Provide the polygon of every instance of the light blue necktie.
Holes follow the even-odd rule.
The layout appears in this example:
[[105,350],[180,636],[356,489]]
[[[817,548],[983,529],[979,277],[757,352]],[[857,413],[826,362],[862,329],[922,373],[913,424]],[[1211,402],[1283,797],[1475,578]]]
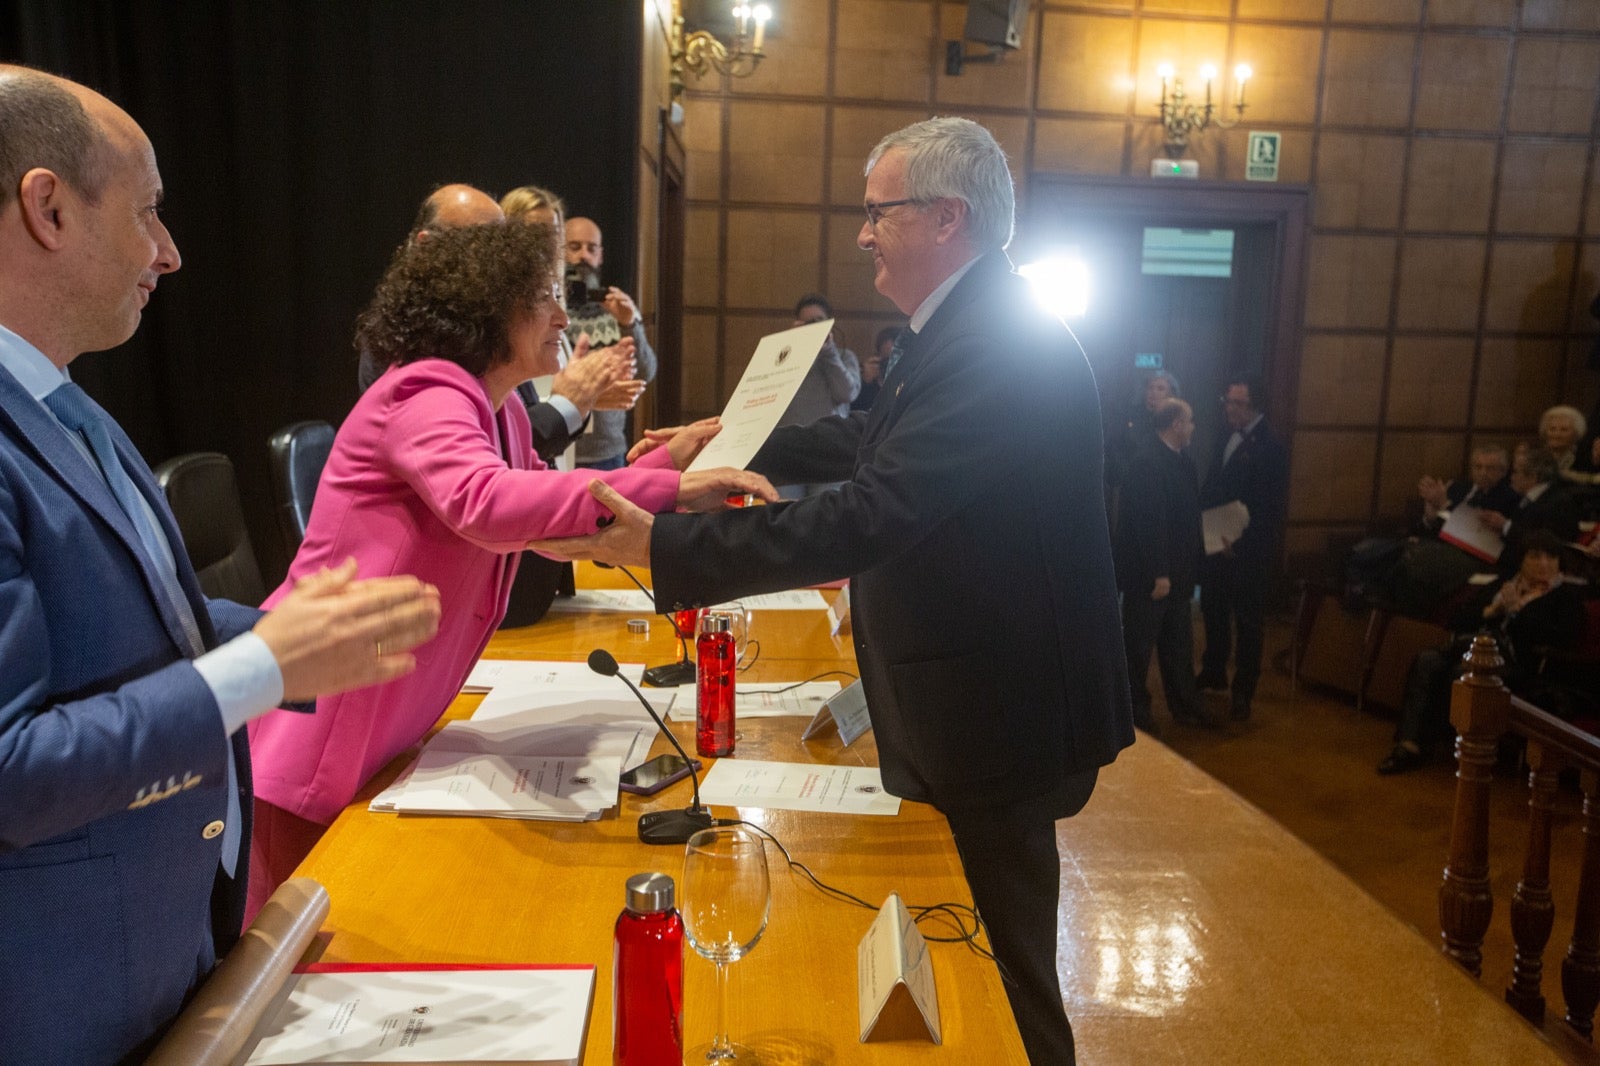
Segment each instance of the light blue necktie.
[[[75,383],[67,382],[46,396],[44,402],[65,428],[83,435],[107,483],[138,535],[170,607],[177,615],[194,658],[203,653],[204,647],[196,619],[181,586],[174,566],[165,563],[173,549],[154,525],[139,491],[118,457],[105,424],[86,394]],[[222,845],[222,863],[229,876],[233,875],[238,858],[241,813],[238,799],[237,776],[230,742],[227,763],[228,814]]]
[[908,327],[900,330],[896,335],[891,351],[884,364],[881,379],[886,382],[890,374],[901,359],[905,353],[905,341],[910,331]]

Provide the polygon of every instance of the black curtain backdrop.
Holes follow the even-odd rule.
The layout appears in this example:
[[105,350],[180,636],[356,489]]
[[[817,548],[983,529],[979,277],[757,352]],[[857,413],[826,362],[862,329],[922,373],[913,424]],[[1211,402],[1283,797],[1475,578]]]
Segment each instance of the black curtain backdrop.
[[497,195],[516,185],[534,182],[562,192],[572,214],[593,216],[605,230],[608,281],[632,290],[641,21],[636,0],[3,0],[0,4],[0,58],[68,76],[105,94],[138,120],[154,144],[167,195],[165,217],[184,259],[181,271],[163,278],[134,339],[117,349],[78,358],[72,375],[120,421],[151,464],[187,451],[223,451],[236,465],[255,547],[270,582],[288,566],[272,504],[266,441],[273,429],[304,418],[340,423],[357,396],[352,324],[427,192],[448,181],[469,182]]

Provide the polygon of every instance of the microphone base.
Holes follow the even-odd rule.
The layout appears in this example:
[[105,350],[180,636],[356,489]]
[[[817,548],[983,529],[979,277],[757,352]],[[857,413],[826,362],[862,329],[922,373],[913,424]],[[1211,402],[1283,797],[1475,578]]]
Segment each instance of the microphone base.
[[652,845],[684,845],[695,832],[714,827],[719,823],[707,808],[691,809],[655,811],[642,815],[638,824],[638,836],[641,842]]
[[695,682],[697,678],[697,670],[695,662],[685,659],[674,663],[649,668],[643,672],[642,679],[645,684],[655,687],[676,687]]

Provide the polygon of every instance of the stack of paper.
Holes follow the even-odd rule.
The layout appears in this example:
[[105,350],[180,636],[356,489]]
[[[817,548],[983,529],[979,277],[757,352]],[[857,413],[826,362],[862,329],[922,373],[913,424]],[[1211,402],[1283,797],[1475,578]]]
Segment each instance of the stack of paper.
[[447,814],[551,820],[594,820],[617,803],[621,771],[644,760],[658,730],[630,693],[622,698],[580,693],[552,693],[538,699],[510,694],[486,717],[482,710],[470,721],[448,723],[427,743],[417,761],[369,805],[373,811],[419,814]]
[[313,964],[296,972],[236,1063],[258,1066],[310,1063],[463,1063],[576,1064],[581,1061],[593,999],[593,966],[505,966]]
[[[646,616],[658,613],[651,597],[641,590],[587,589],[578,591],[573,597],[557,597],[550,610],[595,611],[619,611],[641,616]],[[748,596],[737,601],[747,610],[827,610],[827,600],[816,589],[799,589],[781,592]]]

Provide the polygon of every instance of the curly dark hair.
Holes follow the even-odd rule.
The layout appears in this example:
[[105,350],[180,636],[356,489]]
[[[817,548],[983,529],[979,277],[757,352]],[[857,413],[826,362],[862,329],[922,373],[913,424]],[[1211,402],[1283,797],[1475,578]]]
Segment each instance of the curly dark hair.
[[370,352],[381,367],[430,358],[446,359],[477,377],[510,359],[508,331],[517,315],[534,313],[539,304],[552,299],[552,286],[556,277],[555,236],[550,226],[536,224],[494,224],[430,230],[423,239],[409,241],[396,252],[371,301],[358,319],[355,340],[356,349]]

